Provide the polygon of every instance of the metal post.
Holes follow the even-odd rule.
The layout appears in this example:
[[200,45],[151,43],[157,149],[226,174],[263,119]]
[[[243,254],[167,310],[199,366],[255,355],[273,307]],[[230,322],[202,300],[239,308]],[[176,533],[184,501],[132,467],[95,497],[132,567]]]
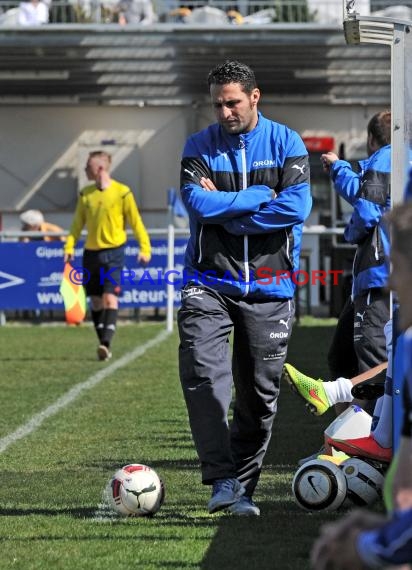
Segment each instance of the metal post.
[[[391,197],[392,205],[402,203],[408,168],[411,142],[407,136],[410,132],[410,114],[409,110],[412,98],[408,81],[410,74],[409,63],[412,53],[412,41],[410,32],[412,27],[412,22],[397,22],[389,18],[360,18],[350,13],[348,9],[344,25],[345,35],[347,43],[358,44],[366,43],[387,45],[391,45],[391,108],[392,114]],[[393,385],[392,395],[393,423],[393,449],[397,449],[399,442],[402,417],[402,385],[403,381],[402,352],[402,340],[398,339],[399,335],[397,324],[397,311],[393,311],[391,302],[391,313],[393,313],[392,342],[392,349],[393,355],[392,370],[387,373],[392,375]],[[348,0],[345,7],[350,8],[354,2]]]
[[[408,72],[406,68],[408,58],[412,53],[412,44],[410,40],[409,27],[402,24],[395,24],[392,52],[391,93],[392,107],[392,145],[391,194],[392,206],[402,202],[407,178],[409,161],[410,143],[408,136],[409,114],[408,110],[411,104],[410,98],[411,94],[408,90],[407,78]],[[393,383],[392,399],[393,433],[393,449],[397,449],[399,445],[403,416],[402,387],[404,381],[403,366],[403,346],[398,325],[397,311],[393,314],[392,341],[393,356],[391,372]],[[403,311],[401,306],[398,311]]]
[[[171,205],[169,205],[167,240],[167,271],[173,270],[174,266],[174,254],[175,230],[173,222],[173,209]],[[170,281],[169,277],[167,285],[167,332],[173,332],[174,308],[174,296],[175,292],[174,285]],[[169,272],[168,275],[172,275]]]

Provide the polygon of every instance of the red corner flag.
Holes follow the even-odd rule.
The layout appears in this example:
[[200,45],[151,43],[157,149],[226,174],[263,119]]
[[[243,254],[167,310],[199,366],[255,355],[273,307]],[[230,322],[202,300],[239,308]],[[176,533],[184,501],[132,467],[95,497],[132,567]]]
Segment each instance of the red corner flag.
[[65,263],[62,281],[60,287],[60,292],[63,298],[65,309],[66,324],[79,324],[84,320],[86,313],[86,297],[83,285],[75,282],[71,279],[71,275],[73,275],[73,268],[70,263]]

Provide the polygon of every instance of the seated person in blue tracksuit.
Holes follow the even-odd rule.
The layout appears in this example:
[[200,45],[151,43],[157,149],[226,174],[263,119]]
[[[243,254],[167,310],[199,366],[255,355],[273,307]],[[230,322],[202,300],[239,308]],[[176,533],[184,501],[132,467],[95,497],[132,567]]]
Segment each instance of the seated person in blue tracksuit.
[[395,207],[386,218],[389,222],[392,233],[391,257],[392,269],[389,282],[390,286],[397,294],[399,302],[399,326],[404,332],[401,348],[403,355],[405,384],[404,417],[400,447],[386,478],[385,498],[389,513],[389,517],[373,514],[365,510],[355,511],[340,521],[324,528],[312,551],[312,565],[317,570],[359,570],[400,566],[405,570],[412,561],[412,298],[410,294],[412,279],[412,202]]

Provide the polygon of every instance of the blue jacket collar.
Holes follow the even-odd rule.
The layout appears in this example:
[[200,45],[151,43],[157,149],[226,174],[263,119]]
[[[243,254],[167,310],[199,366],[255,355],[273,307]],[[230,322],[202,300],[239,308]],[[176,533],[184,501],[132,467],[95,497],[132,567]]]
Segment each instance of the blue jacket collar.
[[231,148],[237,149],[241,147],[243,141],[244,145],[248,147],[248,143],[261,133],[263,129],[263,124],[266,120],[263,116],[259,110],[258,112],[258,122],[254,129],[246,133],[233,135],[228,134],[220,125],[219,128],[223,138],[227,141],[228,146]]

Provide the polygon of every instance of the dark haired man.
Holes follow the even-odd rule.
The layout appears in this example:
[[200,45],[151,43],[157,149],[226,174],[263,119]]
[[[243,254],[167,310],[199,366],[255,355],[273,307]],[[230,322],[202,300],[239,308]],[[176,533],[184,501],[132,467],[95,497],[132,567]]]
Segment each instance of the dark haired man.
[[[260,94],[253,71],[243,63],[228,61],[213,69],[208,76],[210,95],[217,122],[187,139],[181,162],[181,194],[190,218],[190,237],[186,253],[185,268],[189,281],[182,290],[182,304],[178,316],[180,340],[179,355],[180,378],[188,410],[192,433],[201,464],[202,483],[214,486],[208,508],[211,513],[227,508],[235,515],[259,515],[259,509],[252,500],[270,438],[273,420],[276,412],[280,378],[290,336],[294,313],[292,272],[298,269],[302,226],[311,209],[307,152],[299,135],[284,125],[266,119],[257,110]],[[228,414],[233,380],[236,391],[232,423],[229,427]],[[234,330],[232,360],[229,352],[229,335]]]

